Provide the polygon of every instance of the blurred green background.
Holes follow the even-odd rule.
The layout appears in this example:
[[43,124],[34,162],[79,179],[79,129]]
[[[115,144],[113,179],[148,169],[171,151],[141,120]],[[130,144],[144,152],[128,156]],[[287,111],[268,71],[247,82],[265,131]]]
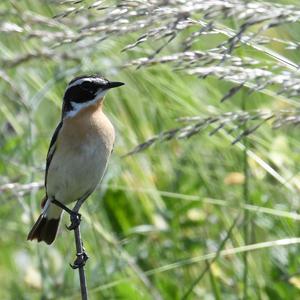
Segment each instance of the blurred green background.
[[[171,65],[159,63],[150,68],[122,67],[132,60],[153,54],[160,44],[160,40],[153,40],[130,51],[121,51],[126,45],[134,43],[146,30],[142,25],[139,32],[128,32],[113,28],[113,24],[98,32],[91,26],[85,39],[79,29],[90,24],[97,26],[97,18],[107,17],[111,11],[103,8],[131,2],[132,11],[139,9],[139,1],[16,1],[1,1],[0,8],[0,200],[0,299],[80,299],[78,274],[68,266],[74,259],[75,251],[73,235],[63,227],[70,221],[64,216],[58,238],[52,246],[26,241],[27,233],[40,212],[40,202],[44,194],[42,186],[46,154],[51,136],[59,120],[63,93],[68,82],[77,75],[101,72],[109,79],[125,82],[126,86],[110,92],[107,96],[105,109],[117,132],[115,149],[106,175],[102,184],[83,207],[82,233],[85,247],[90,257],[86,266],[90,299],[257,299],[300,299],[299,246],[299,189],[300,185],[299,162],[299,128],[294,125],[273,130],[269,123],[264,124],[252,135],[231,146],[237,132],[221,129],[214,135],[209,135],[214,125],[189,138],[158,143],[143,152],[124,157],[134,147],[162,131],[182,125],[175,120],[181,117],[206,116],[245,109],[298,109],[300,97],[292,99],[265,89],[249,94],[246,87],[222,104],[220,100],[233,85],[213,77],[201,79],[176,70]],[[262,68],[284,68],[277,60],[252,47],[244,46],[234,52],[239,57],[247,56],[260,60]],[[296,43],[299,39],[299,23],[281,25],[265,32],[266,36]],[[161,55],[183,52],[182,43],[195,29],[189,27],[164,48]],[[193,50],[206,50],[223,42],[219,34],[203,35],[193,46]],[[289,51],[282,43],[271,43],[265,46],[297,64],[300,58],[298,48]],[[236,30],[240,20],[233,17],[219,20],[226,27]],[[71,43],[61,39],[61,35],[75,37]],[[298,1],[276,1],[277,3],[298,5]],[[101,36],[106,29],[106,39],[102,41]],[[71,14],[61,17],[66,10]]]

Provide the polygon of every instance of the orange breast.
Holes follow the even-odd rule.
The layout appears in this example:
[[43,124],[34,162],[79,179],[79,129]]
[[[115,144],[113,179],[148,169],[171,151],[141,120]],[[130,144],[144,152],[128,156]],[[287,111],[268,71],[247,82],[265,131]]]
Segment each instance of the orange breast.
[[81,110],[73,117],[66,118],[63,122],[63,126],[61,131],[60,138],[57,142],[58,147],[63,144],[73,145],[76,144],[91,143],[96,142],[99,138],[109,147],[111,147],[114,141],[114,129],[110,121],[105,115],[102,110],[102,102],[100,101],[95,104]]
[[81,110],[78,114],[73,117],[65,118],[61,130],[57,139],[56,150],[52,160],[48,171],[47,184],[47,192],[49,196],[53,196],[58,200],[64,203],[69,203],[76,200],[88,191],[93,191],[103,175],[105,170],[113,147],[114,139],[114,129],[109,120],[102,111],[100,103]]

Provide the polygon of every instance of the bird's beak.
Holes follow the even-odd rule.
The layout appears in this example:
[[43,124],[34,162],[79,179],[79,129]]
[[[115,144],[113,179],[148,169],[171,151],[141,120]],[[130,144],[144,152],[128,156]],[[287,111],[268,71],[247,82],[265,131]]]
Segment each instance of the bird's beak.
[[108,82],[107,86],[106,84],[106,89],[109,89],[118,87],[124,85],[124,83],[120,82]]

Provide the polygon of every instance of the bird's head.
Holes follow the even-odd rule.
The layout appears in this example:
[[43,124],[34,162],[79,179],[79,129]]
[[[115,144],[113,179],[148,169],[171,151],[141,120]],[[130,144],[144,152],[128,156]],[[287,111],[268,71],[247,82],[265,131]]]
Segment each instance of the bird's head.
[[91,75],[87,76],[85,75],[83,76],[77,77],[70,81],[66,89],[63,100],[63,116],[72,117],[76,115],[81,109],[88,107],[102,101],[106,93],[112,88],[119,87],[125,84],[121,82],[114,82],[110,81],[99,75]]

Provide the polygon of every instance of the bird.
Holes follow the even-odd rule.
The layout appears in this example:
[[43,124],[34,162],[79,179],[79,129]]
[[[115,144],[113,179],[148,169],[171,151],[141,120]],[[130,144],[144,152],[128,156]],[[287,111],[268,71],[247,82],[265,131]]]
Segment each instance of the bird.
[[[84,75],[76,77],[69,82],[64,94],[62,108],[61,119],[53,134],[47,155],[44,185],[45,189],[45,196],[42,201],[41,206],[42,210],[40,215],[30,231],[26,240],[36,240],[39,242],[43,241],[48,245],[52,244],[56,237],[61,217],[64,209],[75,216],[74,220],[75,224],[72,223],[69,229],[73,229],[79,224],[76,224],[76,216],[78,221],[78,211],[81,205],[93,192],[104,175],[113,147],[115,139],[115,133],[113,125],[103,111],[104,96],[110,89],[122,86],[125,83],[114,81],[110,81],[98,74],[94,75]],[[77,202],[73,210],[65,206],[73,202]]]

